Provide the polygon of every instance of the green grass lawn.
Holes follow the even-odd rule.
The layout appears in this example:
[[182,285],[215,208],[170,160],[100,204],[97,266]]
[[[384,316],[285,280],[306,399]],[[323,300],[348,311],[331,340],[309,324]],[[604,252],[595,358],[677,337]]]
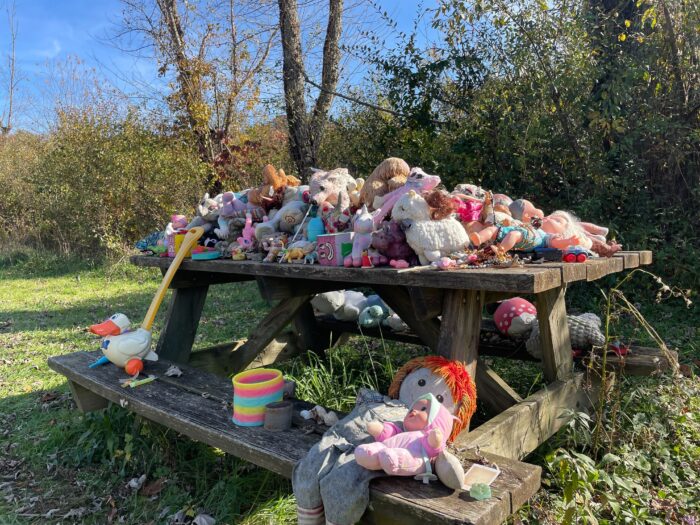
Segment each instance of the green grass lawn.
[[[0,523],[167,523],[177,513],[190,519],[203,512],[214,516],[218,523],[295,523],[294,502],[289,481],[141,419],[117,407],[83,416],[75,410],[63,377],[50,371],[45,362],[49,356],[97,348],[98,342],[85,327],[120,310],[135,320],[144,314],[161,277],[157,270],[135,268],[123,262],[97,268],[78,260],[41,256],[28,252],[0,257]],[[691,377],[621,379],[606,404],[600,424],[581,416],[527,459],[543,466],[543,490],[518,516],[523,522],[687,523],[700,519],[700,387],[691,370],[700,358],[697,309],[674,302],[653,304],[654,293],[644,284],[628,294],[669,343],[680,350]],[[283,366],[298,382],[302,397],[347,410],[359,385],[385,388],[395,368],[420,350],[415,347],[357,338],[320,360],[305,356]],[[212,286],[196,341],[197,348],[242,338],[263,314],[265,306],[253,284]],[[524,396],[541,380],[537,366],[495,361],[493,366]],[[569,293],[573,308],[600,308],[602,295],[590,284]],[[648,339],[624,312],[615,316],[614,333],[646,343]],[[140,491],[126,487],[130,479],[147,476]],[[162,326],[162,310],[154,327]]]

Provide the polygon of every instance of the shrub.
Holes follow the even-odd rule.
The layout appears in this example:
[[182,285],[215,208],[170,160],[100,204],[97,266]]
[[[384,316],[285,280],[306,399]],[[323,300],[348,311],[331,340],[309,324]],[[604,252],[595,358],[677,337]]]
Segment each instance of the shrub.
[[163,228],[169,214],[176,212],[191,214],[202,192],[207,169],[185,139],[153,131],[132,112],[122,119],[88,112],[70,112],[60,115],[57,129],[49,136],[45,148],[30,176],[34,190],[31,199],[35,217],[34,235],[47,247],[90,257],[99,257],[154,230]]

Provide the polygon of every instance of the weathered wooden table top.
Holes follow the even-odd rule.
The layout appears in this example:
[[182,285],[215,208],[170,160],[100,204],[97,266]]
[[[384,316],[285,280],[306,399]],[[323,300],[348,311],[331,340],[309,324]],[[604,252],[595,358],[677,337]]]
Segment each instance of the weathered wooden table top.
[[[344,282],[357,286],[374,284],[451,289],[459,289],[527,293],[538,293],[576,281],[592,281],[613,273],[652,263],[652,251],[624,251],[610,258],[594,258],[582,263],[551,263],[529,264],[522,267],[455,270],[441,271],[428,266],[397,269],[387,267],[375,268],[351,268],[269,262],[237,261],[226,259],[207,261],[184,260],[180,268],[185,271],[244,275]],[[173,258],[148,256],[131,256],[131,262],[137,266],[167,268]]]

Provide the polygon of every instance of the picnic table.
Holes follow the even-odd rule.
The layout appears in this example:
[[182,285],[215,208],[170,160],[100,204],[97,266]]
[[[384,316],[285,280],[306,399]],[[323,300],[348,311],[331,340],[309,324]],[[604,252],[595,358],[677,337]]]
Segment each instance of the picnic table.
[[[371,288],[409,325],[410,333],[363,331],[364,335],[374,335],[420,344],[442,356],[463,361],[477,384],[478,399],[494,417],[477,427],[461,434],[455,444],[465,465],[476,460],[478,450],[504,471],[494,484],[494,498],[478,502],[462,491],[450,491],[437,482],[427,487],[409,478],[386,478],[372,482],[372,503],[363,520],[369,523],[501,523],[539,489],[541,468],[519,461],[550,437],[565,423],[571,410],[586,410],[595,395],[596,382],[583,371],[575,371],[566,317],[565,292],[571,282],[596,280],[610,274],[652,263],[651,251],[619,252],[615,257],[590,259],[583,263],[546,263],[521,267],[440,271],[429,267],[368,269],[224,260],[184,261],[171,284],[172,297],[156,350],[161,361],[146,365],[158,375],[158,380],[137,389],[121,389],[116,378],[124,373],[113,366],[88,369],[86,365],[98,355],[83,352],[50,358],[49,366],[67,377],[80,410],[102,409],[110,400],[189,436],[289,477],[293,466],[319,438],[324,428],[311,428],[296,415],[293,429],[277,434],[258,428],[238,428],[230,422],[231,381],[189,366],[207,356],[221,364],[219,371],[229,375],[249,367],[269,364],[285,356],[284,345],[270,345],[290,323],[299,348],[322,352],[346,333],[357,333],[357,325],[316,317],[309,301],[318,293],[360,287]],[[482,358],[489,354],[520,359],[533,359],[520,348],[487,344],[481,335],[489,323],[481,318],[485,304],[520,295],[533,295],[537,308],[545,387],[523,400]],[[209,286],[255,280],[270,309],[245,340],[191,353]],[[629,366],[635,373],[649,373],[669,366],[664,356],[654,349],[635,349],[628,358],[610,358],[610,365]],[[131,263],[167,271],[171,258],[134,256]],[[171,363],[178,363],[186,373],[180,378],[165,377],[159,372]],[[298,400],[295,413],[311,406]]]

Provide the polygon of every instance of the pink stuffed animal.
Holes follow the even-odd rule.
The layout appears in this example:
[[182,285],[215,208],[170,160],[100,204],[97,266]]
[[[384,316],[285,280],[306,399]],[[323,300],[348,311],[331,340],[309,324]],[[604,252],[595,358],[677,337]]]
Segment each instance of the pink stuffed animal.
[[384,219],[391,211],[398,200],[412,190],[419,194],[434,189],[441,181],[438,176],[426,174],[421,168],[413,168],[409,174],[405,184],[395,190],[384,196],[381,207],[373,213],[374,224],[377,228]]
[[436,398],[431,392],[417,399],[404,419],[402,428],[391,422],[380,423],[375,420],[367,424],[367,432],[376,439],[375,443],[359,445],[355,450],[355,457],[358,464],[370,470],[382,470],[390,475],[409,476],[425,473],[427,469],[426,465],[443,451],[447,440],[452,431],[454,417]]
[[237,241],[240,247],[244,249],[250,249],[253,245],[253,240],[255,237],[255,229],[252,225],[252,215],[249,211],[246,215],[245,225],[243,229],[242,236],[237,238]]
[[373,226],[373,220],[372,216],[369,212],[366,205],[363,205],[362,209],[356,213],[353,227],[354,231],[352,251],[351,255],[345,256],[344,263],[344,267],[358,267],[362,266],[362,258],[363,252],[369,248],[371,241]]

